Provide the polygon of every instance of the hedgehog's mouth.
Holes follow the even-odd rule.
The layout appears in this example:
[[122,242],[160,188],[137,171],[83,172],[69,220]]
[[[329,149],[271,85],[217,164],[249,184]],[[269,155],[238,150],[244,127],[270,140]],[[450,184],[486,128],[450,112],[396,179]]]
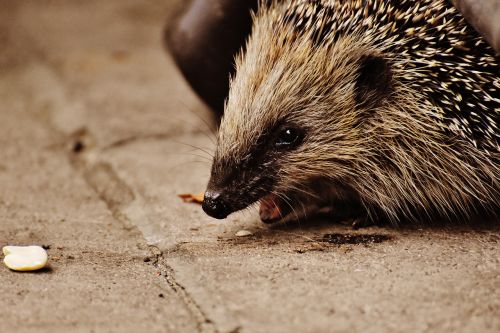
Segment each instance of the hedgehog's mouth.
[[265,223],[274,223],[279,221],[283,219],[288,213],[285,208],[286,206],[284,201],[277,196],[273,194],[268,194],[259,200],[260,204],[259,213],[261,221]]
[[260,204],[259,213],[261,221],[269,224],[279,222],[287,222],[298,221],[310,217],[326,215],[330,216],[333,211],[333,206],[327,202],[317,201],[308,201],[303,198],[295,196],[289,192],[287,195],[279,196],[273,194],[269,194],[263,197],[259,201]]

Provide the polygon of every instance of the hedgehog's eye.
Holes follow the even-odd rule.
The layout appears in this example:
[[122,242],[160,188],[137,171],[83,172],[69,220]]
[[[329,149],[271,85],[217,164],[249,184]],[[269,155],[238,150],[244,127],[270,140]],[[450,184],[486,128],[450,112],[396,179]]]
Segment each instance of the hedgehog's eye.
[[300,133],[297,129],[291,128],[285,128],[280,131],[278,135],[275,143],[276,147],[280,148],[280,149],[284,148],[288,149],[296,146],[299,142],[300,137]]

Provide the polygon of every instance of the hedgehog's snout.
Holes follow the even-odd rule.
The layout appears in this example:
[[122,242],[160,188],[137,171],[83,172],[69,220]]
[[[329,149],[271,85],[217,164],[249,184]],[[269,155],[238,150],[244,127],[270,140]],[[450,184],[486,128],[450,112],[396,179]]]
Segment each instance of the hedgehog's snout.
[[204,201],[202,207],[206,214],[214,218],[219,219],[225,219],[229,214],[233,212],[232,210],[220,191],[206,190],[204,197]]

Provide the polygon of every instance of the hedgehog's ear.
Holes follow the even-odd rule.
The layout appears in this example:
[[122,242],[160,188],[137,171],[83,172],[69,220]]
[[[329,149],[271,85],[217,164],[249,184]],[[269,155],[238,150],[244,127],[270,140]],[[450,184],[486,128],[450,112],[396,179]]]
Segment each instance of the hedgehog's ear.
[[387,60],[380,55],[376,54],[368,54],[370,55],[365,55],[360,58],[360,63],[356,84],[355,98],[357,103],[362,106],[369,108],[377,106],[390,94],[392,77],[391,70]]

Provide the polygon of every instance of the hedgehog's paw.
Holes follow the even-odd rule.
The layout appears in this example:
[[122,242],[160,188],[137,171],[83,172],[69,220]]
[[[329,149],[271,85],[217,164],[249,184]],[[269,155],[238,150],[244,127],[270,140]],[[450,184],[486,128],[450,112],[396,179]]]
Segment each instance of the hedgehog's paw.
[[372,220],[367,217],[359,217],[355,219],[352,222],[351,226],[353,230],[356,230],[373,226],[376,224]]

